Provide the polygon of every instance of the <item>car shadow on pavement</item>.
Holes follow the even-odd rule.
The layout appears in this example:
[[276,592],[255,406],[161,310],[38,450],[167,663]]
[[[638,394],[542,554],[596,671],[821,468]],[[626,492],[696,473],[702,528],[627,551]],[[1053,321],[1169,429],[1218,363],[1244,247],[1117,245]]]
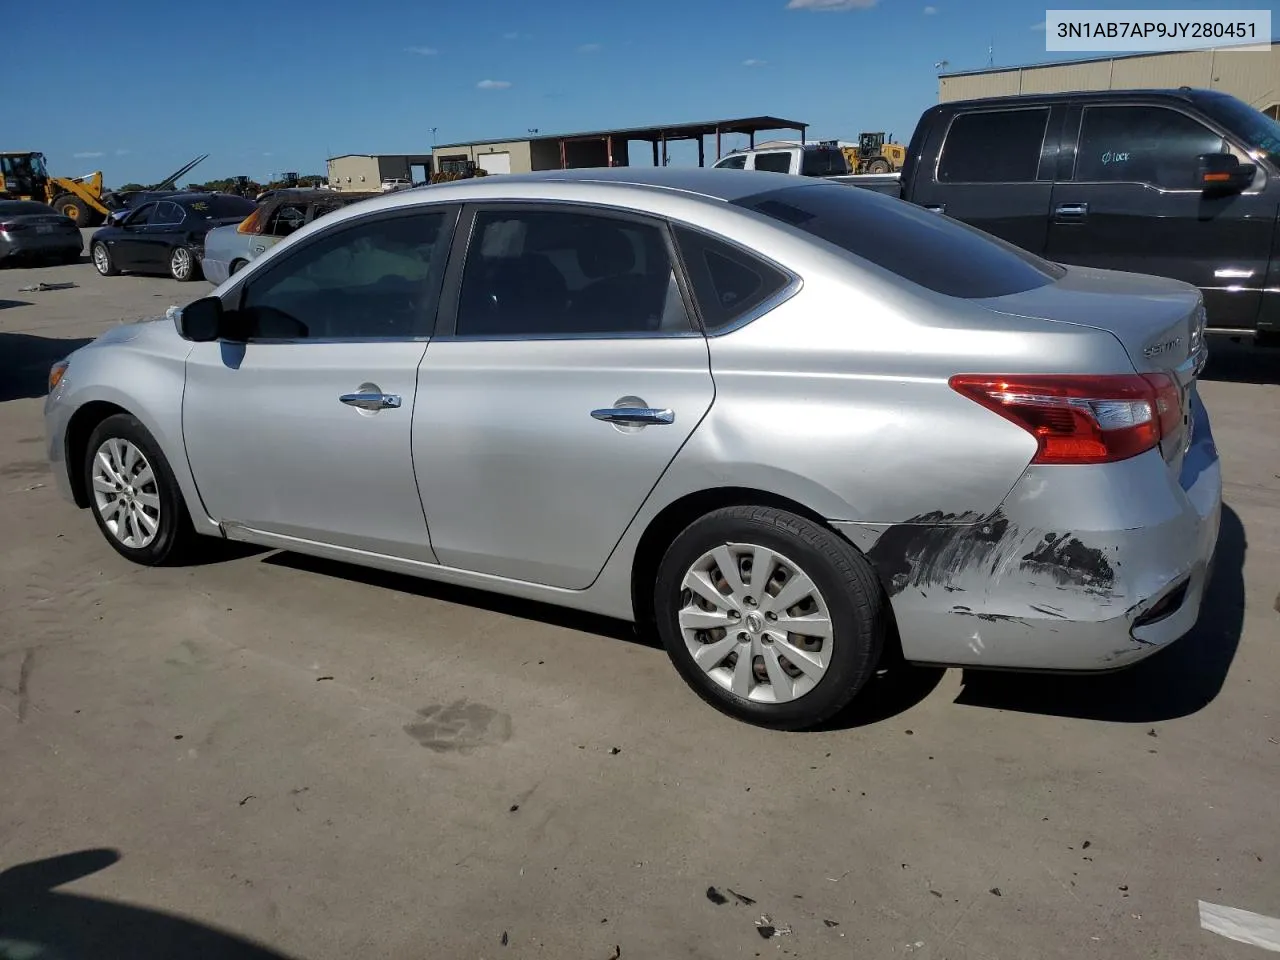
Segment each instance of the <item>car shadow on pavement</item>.
[[603,616],[537,602],[461,587],[300,554],[279,551],[265,558],[262,562],[321,575],[333,577],[498,613],[660,649],[662,645],[656,636],[650,637],[630,623]]
[[176,960],[180,957],[207,960],[290,960],[283,954],[235,935],[177,915],[75,893],[56,891],[57,887],[109,867],[120,859],[118,852],[108,849],[90,849],[14,866],[0,873],[0,960]]
[[1205,595],[1198,623],[1188,635],[1133,667],[1111,673],[1092,675],[1016,674],[1004,672],[965,670],[959,704],[1038,714],[1125,723],[1151,723],[1194,714],[1214,700],[1221,689],[1236,652],[1243,628],[1245,607],[1244,564],[1247,546],[1244,528],[1238,515],[1224,504],[1212,579]]
[[0,332],[0,402],[45,396],[48,391],[48,376],[50,365],[92,341],[87,338],[49,338],[23,333]]
[[1209,357],[1206,365],[1200,376],[1200,380],[1222,381],[1251,384],[1280,384],[1280,348],[1260,348],[1242,340],[1234,340],[1225,336],[1215,336],[1208,339]]

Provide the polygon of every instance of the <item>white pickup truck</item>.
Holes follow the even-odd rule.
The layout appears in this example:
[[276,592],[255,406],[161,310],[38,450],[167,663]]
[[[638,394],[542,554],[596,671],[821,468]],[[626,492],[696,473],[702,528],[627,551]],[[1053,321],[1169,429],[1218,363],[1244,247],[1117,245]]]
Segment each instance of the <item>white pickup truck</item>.
[[896,196],[900,193],[900,177],[899,173],[881,174],[853,174],[845,155],[834,141],[824,141],[819,143],[763,146],[755,149],[737,151],[724,157],[713,166],[718,169],[738,169],[763,171],[830,179]]

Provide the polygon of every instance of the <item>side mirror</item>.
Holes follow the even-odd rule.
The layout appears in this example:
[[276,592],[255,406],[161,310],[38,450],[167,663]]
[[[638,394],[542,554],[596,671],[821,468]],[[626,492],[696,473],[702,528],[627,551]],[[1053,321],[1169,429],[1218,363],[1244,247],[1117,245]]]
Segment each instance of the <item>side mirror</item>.
[[1252,185],[1257,169],[1255,164],[1241,164],[1234,155],[1228,153],[1202,154],[1198,159],[1198,180],[1203,191],[1208,195],[1221,196],[1242,192]]
[[225,329],[225,315],[221,300],[217,297],[210,296],[193,301],[178,311],[174,319],[178,332],[184,339],[195,342],[211,342],[219,339]]

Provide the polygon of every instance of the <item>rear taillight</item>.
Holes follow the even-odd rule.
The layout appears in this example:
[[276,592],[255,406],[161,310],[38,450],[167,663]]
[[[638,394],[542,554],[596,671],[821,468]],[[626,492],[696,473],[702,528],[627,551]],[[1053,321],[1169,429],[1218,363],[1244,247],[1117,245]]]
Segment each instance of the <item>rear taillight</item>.
[[26,225],[21,223],[13,222],[0,222],[0,231],[7,232],[12,232],[25,229]]
[[237,233],[257,235],[262,233],[265,225],[265,206],[260,206],[237,226]]
[[1127,459],[1159,446],[1161,438],[1177,429],[1182,419],[1180,394],[1176,382],[1166,374],[1128,375],[1020,375],[1004,377],[989,375],[956,375],[949,382],[952,388],[1030,432],[1039,443],[1033,464],[1097,464]]

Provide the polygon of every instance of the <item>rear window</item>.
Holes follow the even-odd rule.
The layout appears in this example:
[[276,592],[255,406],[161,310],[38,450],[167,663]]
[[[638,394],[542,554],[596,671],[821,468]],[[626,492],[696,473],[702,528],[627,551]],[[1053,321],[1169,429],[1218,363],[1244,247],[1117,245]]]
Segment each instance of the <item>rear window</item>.
[[739,199],[736,204],[797,228],[929,290],[952,297],[981,298],[1004,296],[1044,286],[1065,275],[1064,269],[983,232],[904,201],[847,185],[812,182]]
[[848,165],[843,153],[839,149],[827,148],[805,149],[802,154],[801,174],[805,176],[827,176],[844,175],[849,173]]
[[768,152],[755,154],[754,169],[758,171],[785,173],[790,173],[792,162],[790,152],[784,151],[780,152]]
[[1021,109],[966,113],[956,116],[947,132],[937,169],[938,182],[965,183],[990,183],[1029,182],[1036,181],[1050,109]]
[[0,215],[16,216],[35,215],[56,215],[57,211],[53,208],[42,203],[30,201],[0,201]]
[[189,212],[202,219],[219,219],[235,217],[245,218],[257,210],[257,205],[251,200],[230,195],[217,195],[183,203],[183,205]]

